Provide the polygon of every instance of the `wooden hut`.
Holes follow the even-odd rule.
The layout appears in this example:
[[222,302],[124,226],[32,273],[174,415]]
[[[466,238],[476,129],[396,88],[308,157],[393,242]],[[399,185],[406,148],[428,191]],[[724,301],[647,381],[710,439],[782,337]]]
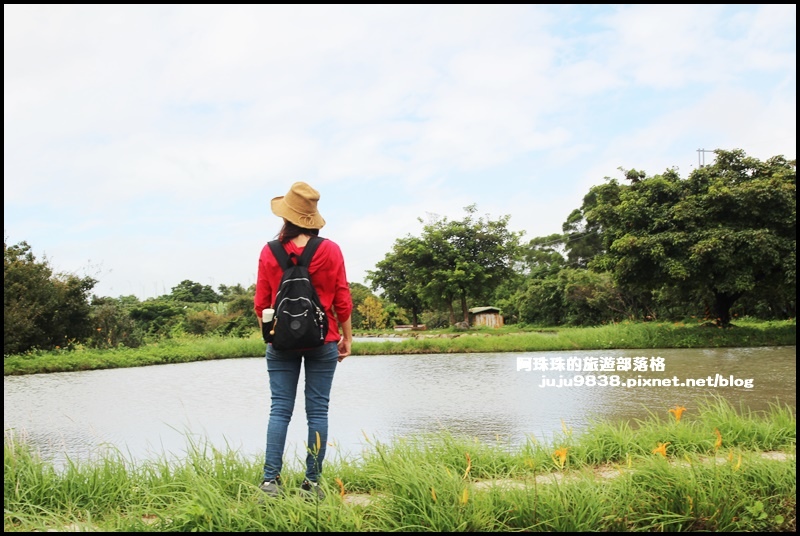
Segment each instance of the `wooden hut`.
[[469,309],[470,319],[470,326],[485,326],[494,328],[498,328],[504,326],[504,320],[500,309],[495,307],[476,307]]

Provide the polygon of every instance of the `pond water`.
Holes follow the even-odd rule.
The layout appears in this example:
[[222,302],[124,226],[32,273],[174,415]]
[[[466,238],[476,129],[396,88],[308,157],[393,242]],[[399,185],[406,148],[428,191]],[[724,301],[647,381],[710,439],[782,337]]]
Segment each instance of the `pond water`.
[[[372,442],[442,430],[513,448],[533,438],[546,441],[566,426],[579,433],[597,418],[636,420],[644,418],[651,412],[667,418],[669,407],[684,405],[687,419],[709,395],[720,396],[745,409],[761,412],[774,403],[796,407],[796,346],[763,348],[502,353],[348,357],[337,369],[331,398],[329,459],[357,457]],[[34,444],[45,458],[60,466],[67,460],[87,460],[111,447],[133,461],[183,456],[191,443],[209,443],[221,449],[234,449],[260,459],[263,454],[269,406],[269,392],[265,358],[258,357],[121,369],[4,377],[4,428]],[[288,463],[300,463],[306,437],[304,407],[301,388],[289,432]],[[702,380],[706,385],[685,386],[691,380]],[[663,385],[667,379],[685,385]]]

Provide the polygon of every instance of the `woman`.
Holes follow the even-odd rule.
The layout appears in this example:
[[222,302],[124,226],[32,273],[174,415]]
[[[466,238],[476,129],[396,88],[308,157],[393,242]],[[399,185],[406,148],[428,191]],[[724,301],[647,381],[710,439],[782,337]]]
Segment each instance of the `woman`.
[[[327,445],[329,401],[332,381],[337,364],[350,355],[352,339],[351,315],[352,303],[342,252],[337,244],[326,238],[319,246],[309,266],[312,283],[323,305],[329,322],[327,335],[322,346],[301,350],[277,350],[269,343],[267,347],[266,357],[271,395],[271,406],[267,433],[266,452],[262,483],[259,488],[271,497],[283,494],[283,485],[280,477],[288,427],[293,413],[301,367],[304,363],[305,385],[305,403],[308,427],[308,450],[305,479],[300,488],[311,497],[324,498],[319,482]],[[278,238],[287,253],[299,256],[310,238],[318,235],[325,222],[316,207],[320,194],[305,182],[295,182],[285,196],[274,198],[271,203],[272,213],[284,219]],[[274,307],[276,293],[282,276],[282,270],[267,244],[260,253],[254,305],[260,328],[263,310]]]

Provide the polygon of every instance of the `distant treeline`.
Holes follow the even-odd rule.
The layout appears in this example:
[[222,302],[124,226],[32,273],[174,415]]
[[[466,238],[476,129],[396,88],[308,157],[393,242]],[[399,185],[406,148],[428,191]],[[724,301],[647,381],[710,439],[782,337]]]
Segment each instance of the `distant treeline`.
[[[692,318],[726,327],[739,315],[769,320],[796,317],[796,163],[778,155],[763,162],[737,150],[717,150],[715,163],[695,170],[684,180],[674,168],[650,177],[644,171],[623,170],[625,185],[612,178],[590,189],[580,206],[567,217],[559,234],[523,241],[524,233],[508,230],[509,217],[476,217],[477,205],[468,206],[462,219],[435,218],[425,223],[421,235],[401,237],[368,275],[369,286],[351,283],[354,304],[353,324],[356,329],[379,330],[398,324],[425,324],[433,329],[469,320],[469,308],[488,305],[500,308],[506,322],[538,326],[590,326],[622,321],[683,320]],[[134,296],[100,297],[92,294],[97,279],[54,272],[48,259],[37,259],[26,241],[11,245],[4,239],[4,355],[22,354],[34,349],[138,347],[148,341],[185,335],[247,337],[257,328],[253,307],[254,284],[211,287],[185,279],[166,295],[142,301]]]

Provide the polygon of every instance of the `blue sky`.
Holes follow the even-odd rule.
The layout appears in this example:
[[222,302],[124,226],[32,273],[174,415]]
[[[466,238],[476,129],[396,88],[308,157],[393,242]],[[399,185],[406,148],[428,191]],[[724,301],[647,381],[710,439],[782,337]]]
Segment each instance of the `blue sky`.
[[754,158],[796,157],[796,5],[269,6],[4,5],[4,233],[7,243],[29,242],[37,258],[47,258],[56,271],[96,277],[96,295],[155,297],[186,279],[213,286],[254,284],[259,251],[278,231],[281,221],[270,212],[269,202],[301,179],[321,191],[320,211],[328,223],[321,234],[338,242],[344,251],[349,280],[359,283],[400,237],[420,234],[423,221],[435,216],[460,219],[467,205],[476,204],[479,216],[510,216],[509,226],[529,238],[555,233],[591,187],[632,167],[654,175],[674,166],[684,178],[698,165],[698,149],[741,149]]

